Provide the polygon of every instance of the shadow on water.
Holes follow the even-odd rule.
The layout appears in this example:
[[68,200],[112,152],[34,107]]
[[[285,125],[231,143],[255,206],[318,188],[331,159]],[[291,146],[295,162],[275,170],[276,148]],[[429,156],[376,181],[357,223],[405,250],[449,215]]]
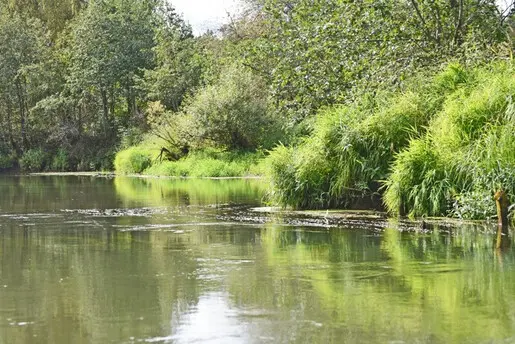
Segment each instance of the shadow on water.
[[411,222],[393,222],[378,214],[280,214],[259,209],[262,189],[258,181],[152,180],[122,178],[97,180],[89,177],[17,178],[0,180],[0,239],[0,343],[190,343],[194,342],[261,343],[467,343],[513,342],[515,334],[515,256],[511,236],[502,237],[507,241],[502,250],[495,250],[496,227],[465,225],[457,226],[432,224],[430,229]]

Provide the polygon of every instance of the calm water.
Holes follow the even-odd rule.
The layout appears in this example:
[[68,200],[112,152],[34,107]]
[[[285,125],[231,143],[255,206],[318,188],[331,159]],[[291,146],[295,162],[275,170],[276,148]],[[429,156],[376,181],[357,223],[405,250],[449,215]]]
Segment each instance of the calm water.
[[492,248],[494,235],[489,231],[470,228],[438,229],[431,233],[400,232],[393,222],[380,231],[369,228],[321,227],[265,216],[248,209],[260,205],[263,185],[259,181],[149,180],[122,178],[111,179],[88,177],[3,177],[0,181],[0,343],[409,343],[515,343],[515,256],[512,248],[497,254]]

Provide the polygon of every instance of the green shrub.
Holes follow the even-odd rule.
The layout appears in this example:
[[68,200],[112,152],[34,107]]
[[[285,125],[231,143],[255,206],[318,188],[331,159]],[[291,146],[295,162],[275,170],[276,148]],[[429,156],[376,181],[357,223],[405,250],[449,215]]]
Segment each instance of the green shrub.
[[145,170],[151,166],[152,162],[153,156],[152,152],[139,147],[134,147],[118,152],[115,157],[114,165],[116,172],[121,173],[141,173]]
[[454,217],[465,219],[487,219],[496,213],[496,206],[494,202],[492,194],[486,190],[482,189],[483,190],[475,190],[467,192],[464,192],[456,196],[450,214]]
[[265,82],[259,76],[255,75],[248,69],[238,64],[232,64],[227,66],[221,71],[219,79],[212,84],[201,89],[191,98],[187,101],[184,111],[187,115],[191,116],[194,132],[189,132],[193,140],[197,141],[196,146],[208,145],[233,149],[255,149],[259,147],[271,147],[277,140],[281,132],[281,125],[278,121],[278,117],[272,117],[268,110],[268,95]]
[[164,161],[153,164],[150,168],[145,171],[145,174],[152,175],[166,176],[189,177],[241,177],[251,174],[253,167],[259,164],[263,157],[263,153],[259,152],[254,153],[248,152],[224,151],[217,149],[210,148],[200,151],[195,151],[177,161]]
[[22,156],[19,162],[21,170],[27,172],[40,172],[43,170],[45,163],[45,156],[44,152],[40,149],[32,149],[25,152]]
[[6,170],[12,168],[14,165],[14,159],[10,156],[9,155],[0,153],[0,170]]
[[50,168],[53,171],[68,171],[70,168],[68,153],[64,150],[63,149],[59,149],[56,154],[53,158],[51,163]]

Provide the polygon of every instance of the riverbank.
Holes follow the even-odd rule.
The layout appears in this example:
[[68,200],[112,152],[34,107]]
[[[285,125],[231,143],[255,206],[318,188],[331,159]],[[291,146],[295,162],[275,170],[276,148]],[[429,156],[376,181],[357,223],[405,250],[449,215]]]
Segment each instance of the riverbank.
[[434,76],[419,75],[403,92],[376,94],[373,100],[363,97],[350,104],[330,107],[320,112],[309,136],[295,146],[279,146],[272,151],[269,160],[271,166],[272,200],[275,204],[301,209],[346,208],[356,200],[373,195],[379,195],[388,212],[393,215],[416,217],[446,216],[469,219],[485,219],[497,214],[493,194],[502,188],[511,198],[515,197],[515,136],[515,108],[513,100],[515,93],[515,74],[513,61],[492,63],[483,67],[466,68],[458,64],[452,64]]
[[265,178],[262,176],[254,176],[220,177],[200,177],[178,176],[153,175],[147,174],[118,174],[115,172],[40,172],[38,173],[30,173],[27,175],[36,176],[78,176],[101,177],[111,178],[118,177],[140,178],[145,179],[208,179],[217,180],[246,179],[255,179],[259,180]]
[[[350,209],[296,210],[290,207],[262,206],[247,209],[243,215],[232,216],[231,220],[247,222],[278,222],[289,225],[320,226],[329,228],[345,226],[351,228],[361,228],[365,226],[379,230],[386,228],[396,228],[401,231],[412,231],[425,232],[435,230],[447,230],[465,225],[476,227],[488,232],[493,232],[496,228],[496,222],[495,218],[480,220],[469,220],[446,217],[430,217],[414,219],[403,217],[392,217],[379,208]],[[127,198],[148,198],[142,194],[155,195],[157,199],[164,191],[169,193],[173,189],[179,187],[174,181],[187,183],[196,179],[205,183],[211,180],[215,181],[248,180],[265,181],[263,177],[256,176],[236,177],[189,177],[157,176],[137,174],[122,175],[111,172],[46,172],[42,173],[29,173],[30,176],[65,177],[71,177],[76,176],[102,178],[131,178],[143,180],[147,180],[145,188],[139,187],[135,191],[128,187],[127,183],[119,183],[118,189]],[[266,194],[267,185],[263,183],[261,194]],[[207,184],[200,188],[210,188]],[[167,180],[174,182],[168,185]]]
[[260,176],[265,175],[265,168],[264,153],[260,151],[254,152],[230,151],[215,149],[206,149],[190,152],[187,155],[174,159],[163,155],[161,151],[154,146],[142,145],[123,150],[117,153],[114,162],[115,172],[125,174],[138,174],[156,176],[179,177],[237,177]]
[[[394,228],[400,231],[417,232],[423,233],[430,232],[450,231],[461,226],[469,226],[487,233],[494,233],[496,228],[496,219],[474,220],[467,220],[452,218],[438,217],[411,219],[404,217],[397,217],[393,218],[384,211],[377,209],[352,210],[340,209],[306,210],[269,206],[262,202],[262,205],[240,209],[238,212],[220,215],[224,220],[251,224],[256,223],[279,223],[283,225],[308,226],[330,228],[339,228],[343,227],[356,229],[369,228],[379,231],[389,228]],[[66,184],[74,180],[66,177],[89,177],[93,179],[108,180],[112,179],[117,191],[124,199],[136,202],[143,199],[153,203],[157,206],[167,206],[166,202],[160,202],[164,195],[172,195],[176,193],[188,193],[190,201],[195,203],[198,196],[193,196],[201,193],[212,201],[218,203],[217,207],[224,207],[230,205],[218,204],[224,202],[231,195],[253,191],[257,199],[261,199],[266,194],[268,186],[262,177],[220,177],[205,178],[154,176],[137,174],[127,175],[120,175],[110,172],[46,172],[12,176],[49,177],[44,179],[49,181],[53,177],[65,177],[57,179]]]

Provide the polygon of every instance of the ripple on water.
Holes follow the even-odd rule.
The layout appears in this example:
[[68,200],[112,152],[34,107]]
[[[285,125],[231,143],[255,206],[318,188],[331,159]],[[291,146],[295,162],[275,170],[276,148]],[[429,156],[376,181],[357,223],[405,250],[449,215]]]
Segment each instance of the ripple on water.
[[36,323],[32,321],[23,321],[21,322],[10,322],[9,325],[12,326],[19,326],[19,327],[31,325]]
[[172,342],[173,338],[173,336],[168,336],[164,337],[156,337],[139,340],[138,341],[138,342],[153,343],[168,343]]
[[0,214],[0,218],[6,218],[12,220],[18,220],[25,221],[41,219],[48,219],[60,217],[60,215],[55,213],[30,213],[26,214]]

